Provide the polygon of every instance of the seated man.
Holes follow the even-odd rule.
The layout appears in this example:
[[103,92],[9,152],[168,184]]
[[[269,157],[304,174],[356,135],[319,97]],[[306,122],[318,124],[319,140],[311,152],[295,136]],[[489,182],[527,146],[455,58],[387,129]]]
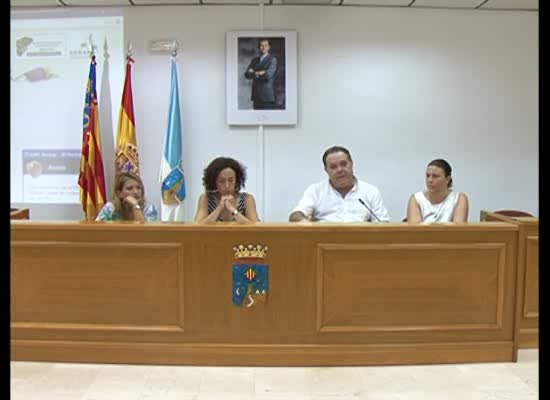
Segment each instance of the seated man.
[[335,146],[326,150],[322,158],[325,170],[328,175],[329,179],[310,185],[306,190],[302,198],[289,217],[289,222],[299,222],[305,220],[335,222],[359,222],[366,221],[389,222],[390,218],[382,200],[379,190],[375,186],[359,180],[353,174],[353,163],[349,150],[339,146]]

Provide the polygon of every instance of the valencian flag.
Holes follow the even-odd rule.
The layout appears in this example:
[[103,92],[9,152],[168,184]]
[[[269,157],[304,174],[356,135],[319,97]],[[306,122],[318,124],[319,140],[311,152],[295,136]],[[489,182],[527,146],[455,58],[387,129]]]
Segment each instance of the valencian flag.
[[115,164],[115,176],[123,172],[133,172],[139,175],[139,161],[135,129],[135,123],[133,107],[133,102],[131,82],[131,65],[134,61],[129,55],[127,58],[126,73],[119,115],[116,143]]
[[92,54],[86,91],[83,118],[83,134],[82,149],[78,185],[79,183],[79,195],[85,216],[87,220],[93,220],[104,204],[106,199],[105,183],[99,130],[98,111],[98,105],[96,87],[96,65],[95,56]]
[[184,206],[183,202],[186,195],[186,191],[183,171],[182,154],[182,141],[177,72],[177,66],[175,57],[171,57],[171,87],[169,105],[167,129],[164,144],[163,156],[161,160],[160,172],[160,176],[162,196],[162,221],[184,221]]

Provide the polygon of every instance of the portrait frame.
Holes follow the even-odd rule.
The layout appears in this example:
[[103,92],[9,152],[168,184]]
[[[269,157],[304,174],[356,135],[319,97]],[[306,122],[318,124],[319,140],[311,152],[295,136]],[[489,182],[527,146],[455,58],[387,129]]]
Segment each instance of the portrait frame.
[[[285,30],[244,30],[226,32],[226,119],[228,125],[297,125],[297,31]],[[272,90],[275,94],[275,99],[268,109],[256,109],[256,104],[252,99],[252,87],[254,78],[246,77],[247,65],[260,55],[257,45],[261,38],[267,38],[270,43],[269,54],[277,59],[277,71],[275,76]]]

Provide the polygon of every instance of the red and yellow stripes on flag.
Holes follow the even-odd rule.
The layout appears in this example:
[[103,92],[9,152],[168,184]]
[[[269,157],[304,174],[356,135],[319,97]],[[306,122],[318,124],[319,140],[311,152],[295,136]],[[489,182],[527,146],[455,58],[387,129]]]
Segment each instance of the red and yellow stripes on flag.
[[256,272],[252,268],[248,268],[245,272],[245,276],[248,281],[252,281],[255,277],[256,276]]
[[115,174],[118,175],[123,172],[133,172],[139,175],[139,158],[135,130],[135,124],[131,80],[131,63],[135,61],[129,55],[127,58],[126,73],[119,115],[116,142],[115,167]]
[[106,200],[105,181],[101,151],[101,147],[98,118],[98,105],[96,87],[96,65],[95,56],[92,56],[90,65],[89,78],[87,84],[83,117],[83,135],[79,177],[79,193],[80,201],[82,205],[86,220],[94,220],[97,214],[104,204]]

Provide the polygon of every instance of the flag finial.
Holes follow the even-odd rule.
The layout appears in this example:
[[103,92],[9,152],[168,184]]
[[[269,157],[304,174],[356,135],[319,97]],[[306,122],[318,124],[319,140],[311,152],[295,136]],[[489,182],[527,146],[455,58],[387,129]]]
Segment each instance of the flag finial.
[[175,39],[173,46],[173,48],[171,54],[172,57],[175,58],[177,57],[179,48],[179,42],[176,40]]
[[90,58],[93,58],[95,55],[95,48],[98,47],[94,45],[92,37],[92,34],[89,35],[90,53]]
[[127,51],[127,56],[128,58],[132,58],[133,54],[133,51],[131,42],[128,42]]

